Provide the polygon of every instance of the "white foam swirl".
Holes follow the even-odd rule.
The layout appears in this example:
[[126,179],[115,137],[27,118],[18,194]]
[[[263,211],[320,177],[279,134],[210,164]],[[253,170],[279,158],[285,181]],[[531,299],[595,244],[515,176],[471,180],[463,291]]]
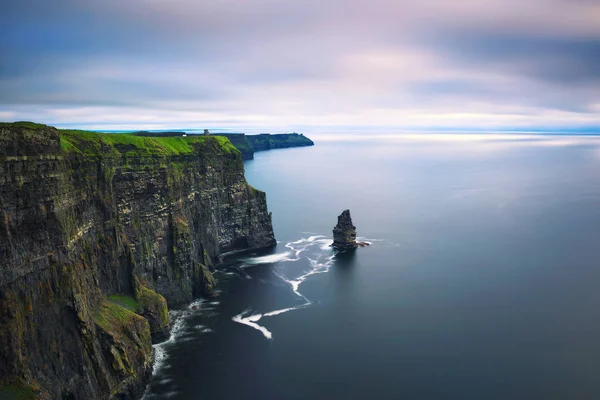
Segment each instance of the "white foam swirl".
[[[265,317],[271,317],[310,306],[312,302],[299,291],[300,285],[309,277],[313,275],[328,272],[334,260],[334,255],[330,247],[332,240],[322,235],[311,235],[311,236],[287,243],[285,247],[291,250],[290,252],[282,253],[266,256],[250,258],[244,261],[248,264],[256,264],[280,262],[294,262],[300,260],[303,253],[310,249],[316,249],[320,250],[315,258],[305,257],[309,261],[310,269],[299,276],[291,279],[281,273],[275,272],[277,276],[290,285],[294,293],[305,302],[297,306],[275,310],[260,314],[252,314],[250,309],[245,310],[231,318],[235,322],[249,326],[259,331],[268,339],[273,339],[272,333],[265,327],[256,323]],[[294,254],[295,258],[291,258],[291,254]]]
[[249,309],[231,318],[233,321],[242,324],[249,326],[259,331],[268,339],[272,339],[272,333],[267,329],[265,327],[255,323],[262,318],[262,314],[257,314],[246,317],[243,316],[251,312]]
[[[204,300],[197,300],[188,305],[187,309],[175,310],[169,311],[169,319],[171,322],[171,329],[169,338],[166,341],[153,345],[154,353],[153,374],[155,375],[162,370],[170,367],[167,362],[168,360],[167,348],[174,343],[178,341],[185,341],[190,340],[189,333],[184,330],[186,318],[196,313],[202,313],[213,310],[212,308],[220,303],[216,301],[208,302]],[[210,329],[202,327],[201,333],[208,333],[213,331]]]
[[264,256],[256,257],[252,257],[245,260],[246,263],[250,265],[265,264],[278,262],[293,261],[297,261],[297,255],[295,259],[290,257],[291,252],[284,252],[286,253],[281,253]]

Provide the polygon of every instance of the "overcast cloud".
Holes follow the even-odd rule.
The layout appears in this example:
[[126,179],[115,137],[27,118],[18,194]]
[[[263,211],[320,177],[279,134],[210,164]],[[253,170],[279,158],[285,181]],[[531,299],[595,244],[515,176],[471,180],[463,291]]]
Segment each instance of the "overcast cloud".
[[413,128],[539,128],[600,127],[600,2],[591,0],[430,0],[410,1],[372,0],[181,0],[73,1],[7,0],[0,14],[0,120],[32,120],[56,125],[92,128],[183,128],[187,127],[285,129],[328,126],[363,126]]

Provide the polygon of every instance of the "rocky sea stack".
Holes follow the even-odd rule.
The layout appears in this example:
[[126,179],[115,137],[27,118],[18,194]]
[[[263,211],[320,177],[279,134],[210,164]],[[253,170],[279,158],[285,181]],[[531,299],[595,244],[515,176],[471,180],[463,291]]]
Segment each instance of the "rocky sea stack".
[[356,228],[353,224],[349,210],[345,209],[338,217],[338,222],[333,231],[333,235],[334,241],[332,246],[339,250],[353,249],[360,247],[368,246],[368,243],[356,241]]

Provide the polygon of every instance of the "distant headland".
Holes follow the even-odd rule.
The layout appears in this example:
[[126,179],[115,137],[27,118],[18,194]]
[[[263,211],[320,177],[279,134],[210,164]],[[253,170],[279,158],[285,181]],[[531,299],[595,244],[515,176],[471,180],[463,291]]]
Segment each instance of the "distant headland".
[[[231,142],[242,154],[243,160],[249,160],[254,158],[254,152],[273,149],[297,147],[313,146],[314,142],[303,134],[295,133],[271,134],[267,133],[252,135],[247,135],[244,133],[225,133],[211,134],[206,129],[203,135],[220,136],[227,137]],[[181,131],[169,131],[159,132],[140,131],[131,133],[132,135],[150,137],[176,137],[198,135],[196,134],[191,134]]]

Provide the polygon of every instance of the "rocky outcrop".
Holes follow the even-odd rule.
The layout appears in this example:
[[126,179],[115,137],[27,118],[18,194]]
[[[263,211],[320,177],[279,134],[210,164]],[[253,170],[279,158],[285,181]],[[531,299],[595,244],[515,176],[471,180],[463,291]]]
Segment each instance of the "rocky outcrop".
[[356,240],[356,227],[353,225],[349,210],[347,209],[342,212],[338,217],[338,221],[337,225],[333,228],[333,235],[334,241],[332,246],[339,249],[349,249],[358,247]]
[[28,123],[0,124],[0,398],[17,392],[45,399],[133,399],[140,395],[151,373],[152,339],[157,340],[168,332],[167,304],[176,305],[213,292],[215,282],[210,270],[226,251],[267,247],[275,243],[265,195],[245,182],[241,155],[226,138],[209,136],[154,138],[75,131],[62,131],[43,125]]
[[347,209],[342,212],[338,217],[338,222],[333,231],[333,235],[334,241],[332,246],[340,250],[354,249],[358,247],[363,247],[369,244],[365,242],[356,242],[356,228],[353,224],[349,210]]

